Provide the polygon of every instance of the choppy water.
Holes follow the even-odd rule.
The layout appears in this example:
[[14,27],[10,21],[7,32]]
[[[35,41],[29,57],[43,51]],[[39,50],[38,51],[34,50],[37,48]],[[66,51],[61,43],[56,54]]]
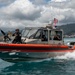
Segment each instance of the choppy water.
[[71,41],[72,42],[74,42],[75,40],[75,38],[64,38],[64,42],[65,44]]
[[31,62],[24,62],[12,63],[6,62],[2,60],[0,60],[0,75],[75,75],[75,52],[71,52],[73,53],[68,53],[63,56],[60,57],[58,56],[54,58],[50,59],[43,60],[39,61]]
[[74,52],[65,54],[64,56],[57,56],[57,57],[44,60],[32,62],[25,62],[11,63],[4,61],[0,59],[0,75],[75,75],[75,50]]

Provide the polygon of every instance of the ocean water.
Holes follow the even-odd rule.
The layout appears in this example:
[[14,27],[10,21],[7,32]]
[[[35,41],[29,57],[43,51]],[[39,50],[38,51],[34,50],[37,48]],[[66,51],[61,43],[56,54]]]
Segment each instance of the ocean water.
[[[56,57],[43,60],[39,60],[41,61],[38,60],[38,61],[31,62],[33,61],[29,62],[24,62],[12,63],[4,61],[0,59],[0,75],[75,75],[75,51],[73,52],[69,53],[71,52],[69,52],[62,56],[58,56]],[[71,41],[75,39],[70,38],[72,39],[68,38],[70,39],[65,39],[65,42]]]
[[66,44],[71,41],[72,42],[74,42],[75,40],[75,38],[64,38],[64,43]]

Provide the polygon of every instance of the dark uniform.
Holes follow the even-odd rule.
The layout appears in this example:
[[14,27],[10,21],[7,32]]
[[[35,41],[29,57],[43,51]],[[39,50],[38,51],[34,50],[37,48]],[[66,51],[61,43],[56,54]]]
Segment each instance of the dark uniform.
[[21,40],[21,32],[20,34],[19,29],[16,29],[14,34],[12,35],[15,36],[14,41],[13,39],[12,43],[22,43]]

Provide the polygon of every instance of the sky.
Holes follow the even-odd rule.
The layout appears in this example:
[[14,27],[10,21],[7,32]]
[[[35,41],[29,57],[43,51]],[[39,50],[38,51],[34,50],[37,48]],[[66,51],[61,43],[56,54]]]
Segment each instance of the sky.
[[0,28],[11,28],[9,29],[18,28],[23,28],[27,26],[32,26],[30,27],[34,26],[38,27],[36,26],[42,26],[46,24],[51,23],[51,22],[54,18],[58,19],[58,23],[57,25],[69,24],[70,23],[75,23],[75,0],[0,0]]

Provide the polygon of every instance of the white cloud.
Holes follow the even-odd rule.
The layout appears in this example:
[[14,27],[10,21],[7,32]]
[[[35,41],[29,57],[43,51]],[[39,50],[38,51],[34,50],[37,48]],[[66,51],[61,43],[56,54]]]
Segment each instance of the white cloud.
[[75,10],[75,6],[74,8],[75,2],[74,0],[70,1],[71,0],[64,2],[59,3],[61,2],[49,2],[49,3],[46,7],[45,5],[42,12],[42,16],[38,19],[42,22],[49,22],[47,21],[51,20],[56,17],[59,21],[60,23],[64,22],[62,23],[75,23],[75,12],[74,14]]
[[38,6],[38,3],[41,3],[39,2],[43,3],[43,0],[40,1],[36,0],[37,4],[36,5],[36,3],[34,4],[28,0],[16,0],[7,6],[1,8],[0,13],[0,27],[7,27],[11,28],[22,27],[31,25],[32,26],[37,26],[45,24],[43,23],[47,23],[52,20],[54,19],[52,18],[57,18],[59,21],[59,23],[75,23],[75,0],[65,0],[65,2],[62,2],[62,0],[53,0],[49,2],[45,2],[48,3],[44,5],[44,4],[40,6],[39,4]]
[[63,2],[68,0],[50,0],[53,2]]
[[48,3],[48,1],[51,1],[49,0],[29,0],[32,1],[33,4],[38,5],[44,5]]
[[[41,13],[41,9],[38,7],[32,4],[30,1],[26,0],[16,0],[15,2],[6,7],[1,8],[0,13],[0,19],[1,21],[0,22],[1,26],[0,27],[4,27],[8,28],[6,27],[12,28],[21,27],[26,25],[30,25],[32,23],[34,23],[34,24],[31,25],[34,25],[36,23],[33,21],[36,19],[40,16],[41,16],[40,11]],[[27,22],[28,22],[28,23],[27,24]],[[38,23],[39,23],[39,22],[38,21]]]
[[[37,7],[27,0],[16,0],[16,1],[7,7],[2,9],[2,12],[8,15],[10,16],[8,17],[12,16],[12,18],[24,19],[33,20],[40,16],[40,11],[42,10],[38,7]],[[7,10],[7,11],[6,12],[6,10]]]
[[0,0],[0,6],[4,6],[10,4],[16,0]]

